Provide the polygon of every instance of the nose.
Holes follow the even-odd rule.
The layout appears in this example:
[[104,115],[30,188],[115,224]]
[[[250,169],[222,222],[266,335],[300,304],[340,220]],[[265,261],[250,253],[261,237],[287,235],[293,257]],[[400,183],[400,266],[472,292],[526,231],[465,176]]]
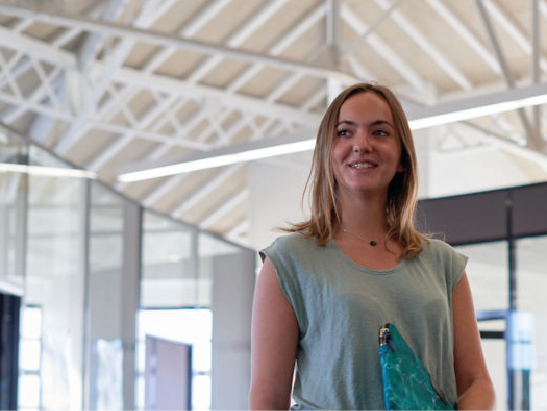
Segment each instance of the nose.
[[355,135],[353,147],[353,151],[356,152],[370,152],[372,149],[372,144],[371,137],[366,132],[362,131]]

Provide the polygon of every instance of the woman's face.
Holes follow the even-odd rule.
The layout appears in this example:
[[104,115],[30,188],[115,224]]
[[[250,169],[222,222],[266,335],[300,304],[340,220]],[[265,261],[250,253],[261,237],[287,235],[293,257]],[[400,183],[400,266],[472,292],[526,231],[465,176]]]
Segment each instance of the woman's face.
[[333,172],[338,184],[338,195],[375,192],[387,195],[389,185],[396,173],[404,170],[401,164],[401,145],[400,138],[395,128],[392,114],[389,105],[373,92],[364,92],[353,95],[345,101],[341,107],[336,127],[334,139],[330,155]]

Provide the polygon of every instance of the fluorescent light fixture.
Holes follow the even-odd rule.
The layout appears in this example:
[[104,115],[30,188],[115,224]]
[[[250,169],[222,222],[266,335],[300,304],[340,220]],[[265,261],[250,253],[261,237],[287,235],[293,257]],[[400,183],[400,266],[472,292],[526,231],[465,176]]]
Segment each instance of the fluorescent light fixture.
[[226,154],[216,155],[190,160],[176,164],[152,168],[144,170],[125,173],[118,176],[118,180],[122,182],[131,182],[178,174],[188,172],[213,168],[234,164],[247,161],[312,150],[315,146],[315,139],[308,139],[291,143],[287,143]]
[[96,178],[96,173],[85,170],[64,168],[40,166],[32,166],[20,164],[0,163],[0,172],[17,172],[35,175],[48,176],[67,177]]
[[457,110],[443,114],[433,115],[428,117],[418,118],[413,120],[409,120],[410,129],[416,130],[476,118],[497,114],[507,111],[532,106],[539,105],[547,103],[547,94],[510,101],[507,101],[480,106]]
[[[547,104],[547,83],[539,83],[514,89],[446,102],[427,107],[416,107],[408,111],[409,124],[411,129],[415,130],[472,119],[536,105]],[[312,150],[315,146],[315,138],[295,141],[294,135],[293,138],[268,139],[253,143],[228,147],[220,150],[204,153],[202,157],[187,158],[175,164],[161,165],[135,171],[128,171],[119,175],[118,180],[122,182],[131,182],[217,167],[286,154]],[[316,133],[312,131],[305,133],[310,136]]]

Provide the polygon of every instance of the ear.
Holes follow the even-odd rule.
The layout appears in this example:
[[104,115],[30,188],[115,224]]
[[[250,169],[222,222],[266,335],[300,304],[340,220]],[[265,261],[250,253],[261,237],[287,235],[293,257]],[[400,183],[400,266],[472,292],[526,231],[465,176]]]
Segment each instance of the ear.
[[406,171],[406,170],[403,166],[402,164],[398,164],[400,165],[398,166],[396,171],[400,173],[402,173]]

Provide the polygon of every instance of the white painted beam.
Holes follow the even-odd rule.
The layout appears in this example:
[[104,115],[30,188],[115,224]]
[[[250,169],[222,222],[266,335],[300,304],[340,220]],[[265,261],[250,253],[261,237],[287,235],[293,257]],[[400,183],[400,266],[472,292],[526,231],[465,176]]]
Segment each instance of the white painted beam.
[[[164,180],[153,189],[142,201],[146,204],[151,205],[171,189],[184,180],[184,175],[174,175]],[[190,130],[201,121],[208,114],[206,109],[204,109],[205,104],[202,104],[202,108],[193,117],[189,122],[185,123],[179,135],[183,135]],[[155,150],[143,159],[142,162],[153,163],[167,153],[171,146],[167,145],[162,145]],[[208,134],[209,127],[205,130],[203,130],[202,134]],[[203,139],[198,136],[195,141],[203,141]],[[127,183],[119,182],[118,186]],[[221,122],[225,119],[219,118],[218,121]]]
[[390,7],[381,14],[373,23],[368,26],[366,31],[360,34],[357,39],[353,39],[351,43],[343,45],[343,53],[345,58],[350,56],[350,54],[353,50],[361,45],[363,41],[366,41],[366,38],[377,29],[378,26],[386,20],[397,7],[401,4],[403,0],[397,0],[392,3]]
[[188,178],[189,174],[178,174],[180,175],[171,176],[164,181],[154,186],[153,190],[140,200],[140,203],[147,207],[153,207],[154,203],[164,196],[172,190],[182,182]]
[[35,57],[48,62],[56,66],[67,68],[76,68],[76,57],[68,51],[57,49],[43,42],[30,38],[24,34],[15,32],[0,25],[0,44],[8,49],[13,49],[15,44],[19,50],[25,50],[26,55],[31,55]]
[[[101,33],[93,32],[83,32],[83,40],[77,50],[78,64],[79,69],[83,71],[91,62],[95,60],[97,52],[100,48],[105,36]],[[103,6],[99,12],[96,6],[95,10],[90,12],[90,17],[112,22],[116,19],[124,4],[124,0],[110,0],[105,2],[99,3]]]
[[323,2],[305,17],[302,21],[289,31],[269,49],[269,54],[276,56],[280,54],[292,44],[314,25],[326,16],[326,4]]
[[32,63],[30,59],[24,55],[22,51],[18,49],[15,53],[8,61],[3,61],[4,64],[0,67],[0,89],[3,89],[6,85],[9,79],[8,74],[14,79],[18,78],[32,67]]
[[18,98],[22,98],[22,93],[18,84],[17,79],[14,78],[11,72],[7,67],[9,63],[5,59],[3,53],[0,53],[0,67],[2,70],[2,74],[5,79],[6,83],[13,94]]
[[253,17],[239,27],[237,31],[231,35],[227,42],[228,46],[233,47],[240,47],[244,42],[250,38],[252,34],[274,16],[289,0],[271,0],[264,3],[264,4]]
[[457,33],[459,37],[475,51],[477,56],[483,60],[495,73],[501,76],[502,73],[497,61],[490,51],[484,46],[464,23],[457,17],[454,14],[445,3],[439,0],[426,0],[429,5],[435,10],[444,21],[448,23],[453,30]]
[[[73,122],[74,118],[71,114],[57,111],[48,106],[43,104],[20,99],[6,93],[0,92],[0,100],[8,104],[25,106],[26,110],[45,115],[67,123]],[[172,144],[170,145],[201,151],[207,150],[210,146],[187,140],[174,140],[172,136],[146,130],[137,130],[136,138],[138,138],[164,144]],[[135,130],[126,126],[102,122],[94,119],[87,120],[86,126],[105,132],[122,134],[126,132],[134,132]]]
[[182,35],[186,37],[192,37],[201,29],[215,17],[232,1],[230,0],[212,0],[207,2],[204,8],[200,11],[198,15],[191,19],[191,20],[182,31]]
[[94,20],[83,16],[78,16],[44,10],[27,6],[15,5],[5,0],[0,0],[0,13],[23,18],[31,18],[42,21],[46,21],[63,26],[72,27],[76,26],[84,30],[99,32],[117,37],[130,39],[135,42],[140,41],[165,47],[174,46],[178,48],[211,55],[219,54],[236,59],[254,62],[259,62],[276,67],[289,70],[304,70],[308,75],[324,78],[332,77],[351,82],[353,78],[345,73],[289,59],[284,59],[263,54],[257,53],[185,39],[180,37],[160,32],[133,27],[129,27],[114,23]]
[[[417,72],[411,67],[386,43],[375,33],[371,33],[365,38],[369,44],[379,55],[383,57],[390,66],[404,79],[414,87],[417,91],[421,91],[425,90],[425,82]],[[368,25],[348,6],[342,3],[341,15],[342,19],[359,35],[368,32]]]
[[116,71],[121,67],[133,45],[132,40],[126,40],[119,44],[113,56],[109,57],[98,82],[94,84],[91,95],[87,97],[84,105],[78,113],[74,121],[70,124],[69,128],[61,137],[55,147],[55,152],[62,156],[66,156],[68,151],[79,141],[82,135],[82,128],[88,119],[92,117],[94,112],[108,85],[111,81]]
[[[531,55],[532,51],[532,46],[525,33],[519,28],[507,17],[496,3],[490,0],[482,0],[485,8],[492,17],[509,35],[527,54]],[[547,72],[547,59],[541,56],[540,65],[542,71]]]
[[[64,78],[60,68],[56,67],[48,76],[46,80],[41,83],[38,87],[34,89],[27,95],[20,98],[33,102],[41,102],[48,91],[55,94],[55,101],[58,101],[64,98],[62,90],[63,90]],[[10,124],[18,119],[27,111],[25,105],[20,105],[16,106],[10,106],[10,110],[2,113],[1,119],[6,123]],[[60,111],[60,103],[55,106],[50,106],[55,110]],[[46,104],[44,101],[40,104]]]
[[361,62],[357,60],[358,59],[354,56],[350,54],[345,56],[345,60],[346,60],[350,68],[356,77],[360,79],[360,81],[370,81],[376,78],[369,70],[363,66]]
[[[221,186],[237,171],[244,165],[240,164],[236,164],[225,169],[210,182],[214,184],[208,184],[201,190],[197,192],[191,197],[180,203],[170,214],[176,216],[180,216],[185,212],[196,205],[199,202],[213,190]],[[269,129],[272,124],[275,120],[269,119],[256,129],[250,141],[256,141],[264,138],[264,132]],[[168,181],[168,183],[173,185],[179,182],[182,177],[179,175],[177,176],[172,176]],[[175,181],[171,182],[171,180],[177,180]]]
[[[134,44],[134,40],[130,38],[123,38],[121,42],[116,48],[112,55],[106,58],[107,62],[98,80],[94,85],[91,95],[87,96],[85,104],[78,113],[74,123],[70,125],[69,129],[61,137],[55,148],[56,152],[63,156],[80,140],[83,133],[83,125],[92,114],[103,95],[109,84],[115,71],[121,67]],[[146,27],[153,23],[160,16],[156,10],[161,0],[149,0],[144,5],[134,23],[138,27]],[[124,2],[119,0],[113,0],[109,5],[106,16],[107,20],[113,19],[120,10]],[[91,32],[89,38],[89,47],[95,48],[103,34]],[[131,121],[132,119],[126,106],[122,104],[122,109],[125,113],[127,118]],[[91,55],[94,59],[95,52],[90,50]]]
[[[218,173],[204,185],[201,187],[189,197],[185,199],[174,209],[169,213],[176,218],[181,218],[187,211],[196,206],[203,201],[212,193],[225,185],[226,181],[231,178],[245,166],[242,164],[238,164],[230,166],[223,169]],[[146,200],[150,205],[152,200],[156,200],[157,198],[147,198]]]
[[[239,28],[238,31],[231,35],[227,42],[228,47],[235,48],[241,46],[253,33],[257,29],[274,15],[288,0],[275,0],[268,2],[250,19]],[[189,76],[188,81],[193,82],[197,82],[216,67],[222,61],[223,56],[218,54],[211,56],[196,70]],[[229,89],[233,91],[233,87],[229,86]]]
[[214,210],[197,224],[201,229],[206,229],[211,226],[217,222],[236,207],[240,205],[243,202],[247,200],[249,196],[249,192],[246,187],[235,194],[227,200],[221,204],[218,208]]
[[[541,30],[540,19],[541,15],[539,11],[539,0],[530,0],[530,20],[532,49],[531,58],[531,75],[532,83],[539,83],[541,80],[540,61],[541,53]],[[537,105],[532,108],[532,118],[531,125],[533,138],[537,141],[541,140],[541,106]]]
[[[175,138],[180,138],[184,139],[187,134],[202,121],[207,112],[201,107],[195,114],[182,125],[181,129],[177,131],[177,137]],[[145,161],[156,161],[168,153],[173,146],[169,144],[163,144],[151,152],[146,156]],[[169,120],[166,118],[158,123],[158,127],[161,127]],[[178,108],[178,104],[173,107],[173,111],[176,111]]]
[[205,97],[218,100],[227,106],[240,109],[249,112],[277,118],[288,118],[300,124],[317,124],[320,119],[318,115],[306,113],[305,111],[286,105],[278,103],[271,103],[265,102],[261,99],[247,96],[237,95],[227,95],[223,91],[212,88],[193,84],[166,76],[154,74],[146,74],[138,70],[123,67],[114,74],[113,80],[119,83],[142,87],[143,89],[152,90],[165,93],[179,93],[186,98],[191,98],[199,100]]
[[231,228],[224,235],[224,237],[231,241],[248,244],[248,240],[246,239],[242,241],[242,235],[246,233],[250,227],[250,223],[248,218],[244,218],[244,219]]
[[269,102],[275,102],[284,95],[287,91],[295,86],[297,82],[301,80],[305,75],[302,73],[296,73],[286,78],[279,84],[275,88],[270,94],[266,96],[265,100]]
[[[489,38],[496,55],[498,61],[508,88],[513,89],[516,87],[514,77],[502,49],[493,26],[491,22],[489,13],[486,9],[482,0],[475,0],[475,3],[480,16],[483,22]],[[531,142],[536,143],[538,142],[534,135],[532,128],[530,124],[526,113],[523,108],[519,108],[517,112],[526,134],[527,139]]]
[[[420,46],[424,51],[440,68],[444,70],[449,77],[454,81],[464,90],[470,90],[473,86],[470,80],[448,60],[447,56],[435,47],[417,27],[398,10],[394,10],[391,15],[391,18],[398,24],[400,28],[408,34],[414,42]],[[385,10],[389,10],[391,3],[386,0],[375,0],[378,5]]]
[[117,138],[115,142],[109,146],[97,156],[87,165],[86,169],[97,172],[98,171],[107,164],[107,162],[129,145],[135,138],[138,129],[146,129],[150,126],[151,122],[155,120],[157,116],[169,109],[178,97],[173,95],[152,107],[152,108],[140,118],[135,126],[135,131],[125,133]]

